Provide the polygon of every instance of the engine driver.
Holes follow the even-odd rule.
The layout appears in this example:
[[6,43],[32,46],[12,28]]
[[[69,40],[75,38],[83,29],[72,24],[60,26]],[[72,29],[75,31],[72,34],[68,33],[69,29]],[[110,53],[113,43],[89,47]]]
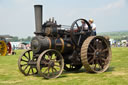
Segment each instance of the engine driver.
[[90,26],[91,25],[94,35],[96,35],[96,24],[95,26],[94,21],[95,20],[91,19],[89,21]]

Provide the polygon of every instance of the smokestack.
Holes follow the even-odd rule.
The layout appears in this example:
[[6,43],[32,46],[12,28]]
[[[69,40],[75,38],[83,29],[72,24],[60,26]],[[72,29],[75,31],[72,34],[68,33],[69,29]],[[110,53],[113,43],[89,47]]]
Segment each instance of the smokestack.
[[35,22],[36,30],[35,34],[40,34],[42,31],[42,5],[34,5],[35,11]]

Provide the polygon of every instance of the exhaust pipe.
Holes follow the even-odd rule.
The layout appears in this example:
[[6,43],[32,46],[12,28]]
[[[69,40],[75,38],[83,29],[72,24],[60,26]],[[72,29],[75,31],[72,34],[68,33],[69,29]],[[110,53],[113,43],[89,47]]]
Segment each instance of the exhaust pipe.
[[42,31],[42,5],[34,5],[35,13],[35,24],[36,30],[35,34],[39,34],[42,33],[43,29]]

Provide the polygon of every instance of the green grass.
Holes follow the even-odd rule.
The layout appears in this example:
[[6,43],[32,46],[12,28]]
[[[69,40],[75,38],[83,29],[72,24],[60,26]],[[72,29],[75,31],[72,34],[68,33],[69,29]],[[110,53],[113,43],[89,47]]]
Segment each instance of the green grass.
[[34,76],[25,76],[21,73],[20,72],[18,68],[17,61],[18,63],[18,58],[21,54],[24,51],[22,50],[17,50],[16,52],[17,54],[13,56],[0,56],[0,85],[128,85],[128,48],[112,48],[112,60],[109,68],[106,72],[99,74],[94,74],[86,73],[83,67],[80,71],[74,72],[63,72],[61,76],[59,78],[55,79],[53,79],[47,80],[42,77]]

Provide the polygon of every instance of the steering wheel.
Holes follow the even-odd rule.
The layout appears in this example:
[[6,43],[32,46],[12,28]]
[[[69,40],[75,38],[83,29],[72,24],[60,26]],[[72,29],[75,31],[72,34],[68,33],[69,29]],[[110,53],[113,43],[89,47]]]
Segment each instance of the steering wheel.
[[[87,36],[85,35],[89,36],[94,34],[93,33],[92,28],[87,20],[83,19],[79,19],[75,20],[72,24],[70,29],[71,29],[70,33],[71,37],[71,39],[73,43],[76,47],[80,47],[80,44],[83,37],[81,36]],[[84,26],[83,27],[82,20],[84,22]],[[85,31],[85,24],[87,28]]]

